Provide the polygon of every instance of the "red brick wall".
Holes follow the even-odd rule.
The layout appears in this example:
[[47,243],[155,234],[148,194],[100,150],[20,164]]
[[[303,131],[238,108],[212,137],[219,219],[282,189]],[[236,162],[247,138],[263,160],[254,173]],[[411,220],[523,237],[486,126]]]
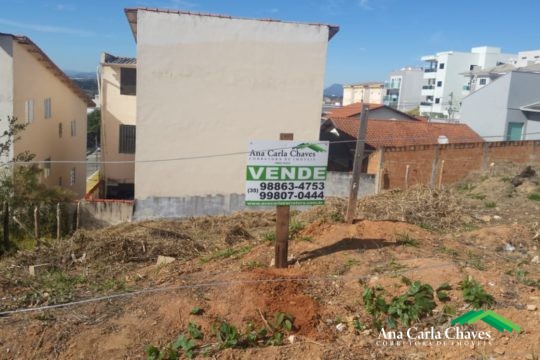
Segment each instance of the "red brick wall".
[[[461,180],[471,172],[479,170],[493,162],[510,161],[518,163],[527,163],[533,161],[540,161],[540,141],[491,142],[487,143],[470,143],[439,145],[422,145],[384,148],[382,167],[382,177],[380,181],[380,189],[404,188],[405,184],[406,165],[409,165],[409,186],[417,184],[431,184],[432,178],[436,185],[439,179],[442,160],[444,160],[442,179],[442,184],[450,184]],[[374,158],[372,163],[371,158],[369,168],[374,169],[378,167],[379,161]]]

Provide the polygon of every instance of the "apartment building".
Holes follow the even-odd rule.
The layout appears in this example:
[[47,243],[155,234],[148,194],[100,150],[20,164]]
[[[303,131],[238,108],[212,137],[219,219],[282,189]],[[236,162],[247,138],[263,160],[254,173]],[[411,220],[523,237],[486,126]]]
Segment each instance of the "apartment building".
[[483,46],[472,48],[470,52],[460,52],[450,51],[440,52],[434,55],[423,56],[421,60],[427,62],[424,71],[424,83],[421,93],[423,99],[420,105],[420,113],[424,115],[435,117],[455,119],[459,119],[460,103],[463,97],[467,95],[470,91],[470,86],[467,78],[462,74],[477,68],[482,69],[499,65],[510,62],[518,56],[515,54],[506,54],[502,53],[500,48]]
[[422,99],[421,91],[424,82],[423,77],[423,68],[405,67],[398,70],[394,71],[389,74],[389,79],[384,84],[385,90],[385,94],[383,98],[384,105],[390,106],[401,111],[409,111],[419,106]]
[[375,104],[383,104],[383,99],[385,94],[385,90],[384,83],[380,82],[367,82],[365,83],[349,84],[343,86],[343,101],[342,105],[345,106],[355,103],[361,102]]
[[99,84],[101,108],[101,155],[102,163],[100,169],[100,178],[102,182],[102,196],[107,198],[130,199],[134,197],[135,156],[136,124],[136,58],[114,56],[107,53],[102,53],[100,61]]
[[[87,119],[87,108],[95,105],[88,96],[70,79],[55,64],[31,39],[25,36],[0,33],[0,124],[2,133],[7,129],[7,116],[14,116],[21,122],[28,124],[3,161],[26,151],[35,155],[34,161],[44,161],[42,180],[47,186],[59,186],[70,190],[80,197],[85,196],[86,186],[86,161]],[[54,161],[64,161],[67,163],[58,163]]]
[[508,72],[496,80],[471,94],[462,100],[462,114],[461,121],[469,126],[488,141],[523,140],[540,140],[540,70],[529,67]]
[[[296,140],[318,140],[328,41],[339,31],[338,26],[240,18],[220,15],[192,13],[174,10],[133,8],[124,10],[137,44],[137,74],[135,178],[136,219],[221,214],[242,209],[244,205],[246,155],[242,155],[251,140],[278,140],[280,133],[293,133]],[[241,153],[233,156],[211,156],[211,154]],[[158,159],[171,161],[152,161]]]

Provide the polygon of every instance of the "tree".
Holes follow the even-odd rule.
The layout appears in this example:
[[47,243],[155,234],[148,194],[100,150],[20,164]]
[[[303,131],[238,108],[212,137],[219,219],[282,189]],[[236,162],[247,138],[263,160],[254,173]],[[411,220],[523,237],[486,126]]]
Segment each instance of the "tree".
[[[32,224],[34,207],[38,206],[42,209],[46,216],[43,226],[44,233],[55,227],[55,210],[56,204],[69,202],[74,199],[74,194],[67,190],[57,187],[48,187],[40,181],[43,170],[35,163],[31,163],[36,156],[27,151],[15,155],[11,160],[0,165],[0,202],[8,204],[10,209],[10,217],[16,217],[21,223]],[[14,144],[27,126],[18,122],[16,117],[7,117],[7,128],[0,137],[0,158],[9,159]],[[15,229],[10,229],[10,234],[13,230],[14,235],[22,235]],[[4,251],[0,248],[0,254]]]
[[87,149],[94,149],[100,146],[101,142],[100,136],[101,116],[100,109],[96,109],[87,115]]

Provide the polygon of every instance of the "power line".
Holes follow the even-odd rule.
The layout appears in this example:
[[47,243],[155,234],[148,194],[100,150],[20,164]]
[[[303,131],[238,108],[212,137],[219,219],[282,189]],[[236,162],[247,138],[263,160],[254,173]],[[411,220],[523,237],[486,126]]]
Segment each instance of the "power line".
[[[171,162],[176,161],[198,160],[203,159],[225,157],[243,155],[247,155],[250,151],[240,151],[238,152],[225,153],[217,154],[201,155],[156,159],[138,160],[104,161],[99,160],[94,161],[90,160],[61,160],[17,161],[0,162],[0,166],[13,165],[30,165],[34,164],[38,165],[57,164],[123,164]],[[424,136],[412,136],[396,137],[392,136],[382,137],[366,137],[364,141],[376,141],[415,140],[433,140],[433,136],[426,135]],[[474,137],[463,137],[459,138],[453,138],[453,143],[456,143],[456,140],[461,140],[465,142],[477,142],[478,138]],[[329,141],[330,144],[356,143],[358,141],[356,140],[345,140]],[[293,145],[288,147],[284,147],[265,149],[260,149],[262,151],[294,149]],[[485,139],[490,138],[504,138],[504,135],[491,135],[487,136],[479,136]],[[540,132],[523,133],[523,136],[540,134]],[[423,123],[427,125],[438,124],[445,124],[437,122]],[[417,145],[433,145],[433,143],[427,143],[425,144],[414,144]],[[359,120],[355,118],[350,118],[350,120]],[[317,142],[322,140],[317,140]]]
[[[360,276],[331,275],[333,276],[327,276],[287,277],[269,279],[235,280],[216,281],[201,283],[164,287],[150,288],[104,296],[95,297],[66,303],[29,308],[22,308],[0,312],[0,318],[16,314],[34,312],[81,305],[109,300],[132,297],[139,295],[164,292],[210,287],[224,287],[236,285],[255,284],[285,282],[298,282],[321,281],[326,281],[347,280],[352,281],[365,280],[369,279],[370,275]],[[439,264],[405,270],[404,273],[422,270],[454,266],[454,264]],[[392,271],[388,271],[380,274],[394,273]]]

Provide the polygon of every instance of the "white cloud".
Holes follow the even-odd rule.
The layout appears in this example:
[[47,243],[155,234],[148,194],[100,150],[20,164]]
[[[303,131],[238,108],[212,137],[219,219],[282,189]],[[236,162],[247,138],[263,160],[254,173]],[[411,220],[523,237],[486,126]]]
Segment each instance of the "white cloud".
[[193,2],[186,0],[170,0],[171,6],[172,7],[174,7],[182,9],[189,9],[197,7],[197,4]]
[[10,26],[26,30],[41,32],[50,33],[56,33],[69,35],[80,36],[95,36],[94,32],[71,28],[53,26],[21,22],[0,18],[0,25]]
[[362,8],[366,10],[371,10],[372,8],[370,1],[371,0],[359,0],[358,5]]
[[64,4],[58,3],[53,6],[54,8],[55,9],[59,11],[72,11],[76,9],[74,5],[70,4]]

